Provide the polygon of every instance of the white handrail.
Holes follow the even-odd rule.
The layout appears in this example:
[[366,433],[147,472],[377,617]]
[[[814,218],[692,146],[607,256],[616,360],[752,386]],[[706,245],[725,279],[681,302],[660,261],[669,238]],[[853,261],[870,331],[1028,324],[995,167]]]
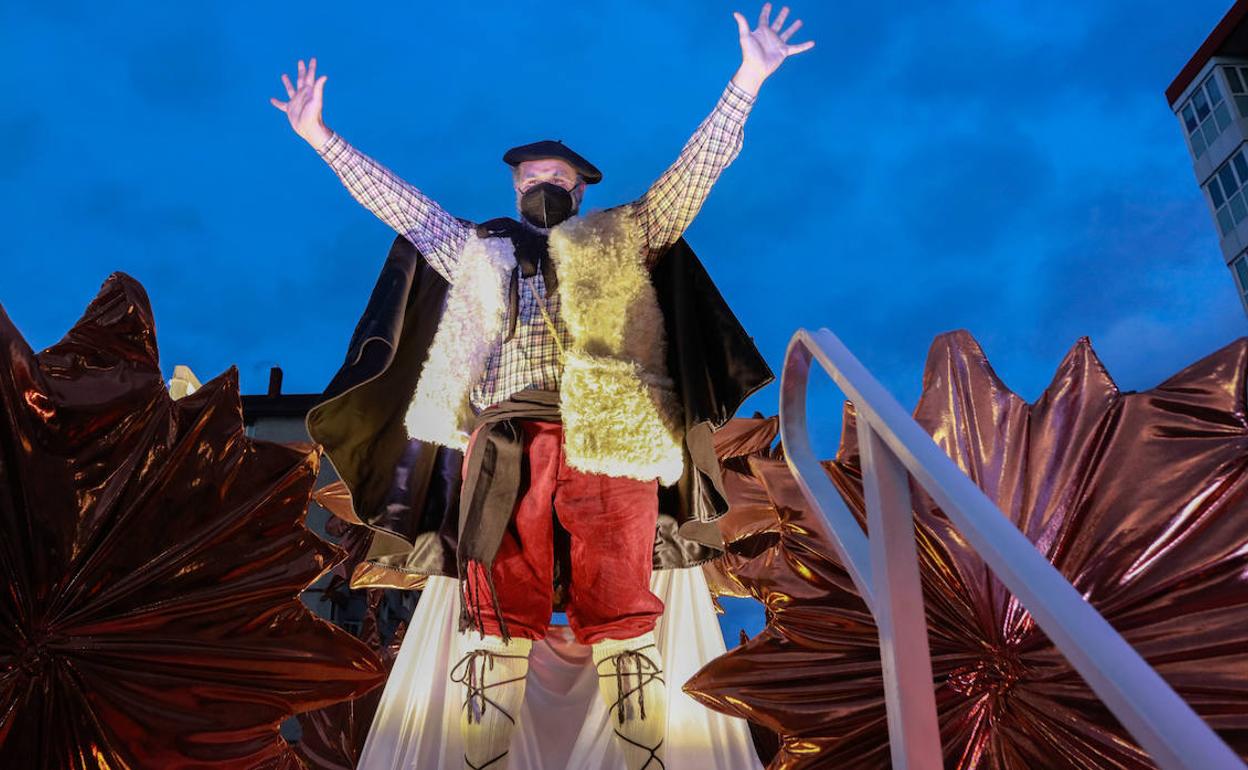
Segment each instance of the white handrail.
[[[813,333],[800,328],[789,344],[782,377],[780,409],[781,435],[788,463],[809,504],[823,513],[832,530],[834,546],[880,626],[894,768],[939,768],[939,743],[933,748],[931,731],[936,715],[925,632],[921,655],[928,660],[927,673],[906,658],[916,653],[915,640],[899,636],[904,628],[926,628],[921,599],[913,601],[914,582],[906,574],[914,565],[900,564],[908,544],[913,559],[913,525],[906,521],[907,537],[898,537],[895,519],[900,500],[909,503],[906,470],[935,501],[958,531],[1022,604],[1098,696],[1163,770],[1246,770],[1243,762],[1079,593],[948,456],[827,328]],[[871,531],[869,542],[813,454],[806,425],[805,398],[811,359],[817,360],[854,405],[864,452],[863,468]],[[921,698],[921,709],[905,701]],[[900,579],[890,579],[900,569]]]

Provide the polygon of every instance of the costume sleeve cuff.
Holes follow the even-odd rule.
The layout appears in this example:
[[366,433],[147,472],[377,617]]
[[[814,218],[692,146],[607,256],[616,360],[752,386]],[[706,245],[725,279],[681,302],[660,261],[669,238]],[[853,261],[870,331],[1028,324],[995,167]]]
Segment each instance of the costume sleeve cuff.
[[323,146],[317,149],[318,154],[332,167],[336,167],[345,161],[351,150],[351,146],[335,132],[331,132],[329,139],[325,142]]
[[720,99],[721,106],[728,114],[738,122],[744,122],[751,110],[756,98],[745,91],[730,80],[723,92]]

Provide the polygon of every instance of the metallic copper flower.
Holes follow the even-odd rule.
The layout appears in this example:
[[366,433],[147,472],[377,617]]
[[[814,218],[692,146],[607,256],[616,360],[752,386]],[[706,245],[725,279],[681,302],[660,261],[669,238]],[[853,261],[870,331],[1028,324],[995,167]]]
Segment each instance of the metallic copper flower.
[[162,383],[151,311],[143,288],[126,274],[114,273],[65,339],[36,355],[0,308],[0,405],[0,768],[302,768],[276,728],[288,715],[360,695],[382,682],[382,665],[365,644],[309,613],[298,594],[341,557],[339,551],[304,528],[304,516],[320,459],[316,448],[254,441],[244,435],[237,372],[233,367],[191,395],[173,402]]
[[[1248,339],[1238,340],[1145,392],[1119,392],[1085,339],[1077,341],[1039,401],[1029,405],[1003,385],[970,335],[957,332],[937,337],[929,357],[916,419],[1082,593],[1237,752],[1248,756],[1248,408]],[[713,708],[750,719],[781,734],[783,742],[771,768],[888,768],[888,740],[876,632],[872,618],[835,558],[822,520],[808,513],[800,491],[781,460],[754,456],[749,464],[776,511],[780,540],[733,570],[736,579],[767,607],[769,622],[761,634],[706,666],[685,688]],[[1076,770],[1154,766],[926,495],[915,495],[916,522],[945,765],[966,770]],[[826,470],[862,523],[864,517],[853,410],[847,409],[841,449]]]
[[[357,765],[383,693],[383,688],[379,687],[357,698],[332,704],[323,708],[299,714],[298,719],[303,732],[298,751],[309,770],[353,770]],[[384,641],[379,626],[381,606],[386,589],[362,589],[367,591],[368,607],[361,629],[360,638],[379,655],[388,673],[397,657],[407,625],[402,623],[390,641]]]
[[751,559],[777,543],[780,528],[774,507],[762,484],[753,474],[750,467],[751,458],[770,457],[780,427],[776,417],[747,419],[733,419],[714,434],[715,451],[720,460],[723,483],[732,507],[717,523],[726,544],[725,553],[720,557],[704,564],[703,571],[713,596],[752,597],[752,591],[737,579],[737,571]]
[[[337,594],[348,597],[356,591],[365,591],[367,607],[360,630],[360,638],[379,656],[388,674],[398,654],[406,628],[406,622],[401,623],[389,640],[383,638],[380,619],[386,591],[397,589],[371,588],[352,589],[349,582],[360,564],[365,564],[373,532],[356,521],[345,484],[339,480],[317,489],[312,496],[315,501],[333,514],[326,524],[327,533],[336,538],[348,556],[333,567],[333,577],[325,589],[326,595]],[[297,717],[303,731],[298,750],[309,770],[352,770],[357,765],[384,689],[379,687],[360,697],[303,713]]]

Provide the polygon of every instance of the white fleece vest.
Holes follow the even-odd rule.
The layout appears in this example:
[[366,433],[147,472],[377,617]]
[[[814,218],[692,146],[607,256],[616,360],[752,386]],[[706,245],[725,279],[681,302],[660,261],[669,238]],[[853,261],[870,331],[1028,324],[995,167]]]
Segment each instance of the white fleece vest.
[[[549,254],[557,269],[561,311],[571,338],[564,363],[560,393],[565,459],[571,467],[586,472],[648,480],[657,478],[664,486],[677,482],[683,470],[683,427],[679,423],[680,410],[666,366],[666,342],[663,319],[646,265],[643,235],[634,218],[618,207],[571,218],[549,231]],[[471,232],[461,254],[455,277],[405,420],[409,437],[465,450],[473,416],[468,396],[482,375],[489,354],[499,342],[504,319],[510,275],[515,266],[514,247],[508,238],[480,238]]]

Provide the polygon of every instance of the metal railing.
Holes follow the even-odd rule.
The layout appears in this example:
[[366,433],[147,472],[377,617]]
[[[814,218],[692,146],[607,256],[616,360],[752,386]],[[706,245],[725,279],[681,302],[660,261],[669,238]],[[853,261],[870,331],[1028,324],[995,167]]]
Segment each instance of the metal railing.
[[[1081,595],[967,476],[828,329],[812,333],[801,328],[790,341],[783,370],[780,403],[781,434],[787,462],[808,502],[825,516],[838,555],[878,623],[892,761],[895,770],[939,770],[943,767],[925,615],[919,576],[908,475],[932,497],[967,542],[1016,597],[1102,701],[1163,770],[1244,770],[1245,764]],[[816,359],[855,406],[868,519],[868,534],[864,533],[813,454],[806,425],[806,393],[811,361]]]

